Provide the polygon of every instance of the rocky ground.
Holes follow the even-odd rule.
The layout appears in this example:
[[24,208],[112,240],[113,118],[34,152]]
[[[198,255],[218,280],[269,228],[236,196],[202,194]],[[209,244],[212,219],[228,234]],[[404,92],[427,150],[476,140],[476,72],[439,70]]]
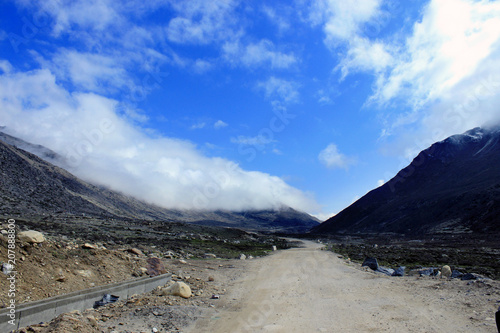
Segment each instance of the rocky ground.
[[341,237],[323,240],[331,250],[361,264],[366,257],[375,257],[382,265],[394,268],[405,265],[408,271],[412,269],[418,270],[424,267],[434,267],[439,268],[446,264],[454,270],[479,274],[492,279],[500,280],[500,240],[496,237],[455,235],[455,236],[414,239],[405,239],[395,236],[385,236],[357,238],[353,237]]
[[[371,298],[378,297],[389,304],[375,304],[369,309],[378,309],[374,316],[382,316],[398,328],[402,321],[412,327],[411,331],[419,332],[419,325],[430,325],[434,321],[447,325],[453,321],[445,317],[450,316],[459,324],[477,331],[487,331],[494,327],[494,310],[500,306],[500,287],[497,281],[491,280],[466,281],[414,276],[399,278],[384,277],[349,259],[367,255],[378,257],[382,265],[404,263],[401,258],[410,258],[417,253],[420,260],[423,252],[406,251],[401,244],[355,240],[351,239],[329,243],[326,248],[337,252],[323,251],[324,255],[313,254],[322,260],[311,264],[308,252],[292,252],[286,257],[275,255],[261,257],[272,252],[272,246],[276,244],[279,249],[288,249],[298,244],[287,240],[237,230],[178,225],[120,223],[116,221],[92,221],[84,224],[74,221],[60,225],[18,221],[18,231],[39,228],[47,239],[40,244],[17,241],[18,302],[22,303],[114,282],[132,279],[146,274],[149,258],[159,258],[168,273],[173,274],[173,281],[182,281],[191,287],[193,296],[187,299],[176,296],[164,296],[160,289],[95,309],[61,315],[50,322],[23,328],[19,332],[203,332],[205,328],[245,311],[245,307],[252,307],[268,297],[272,283],[281,296],[272,300],[287,299],[287,306],[276,310],[291,322],[301,317],[300,308],[307,312],[317,306],[341,310],[346,303],[359,308],[359,316],[364,316],[363,302],[372,302]],[[271,281],[273,276],[280,279],[286,271],[303,283],[285,280],[292,283],[297,293],[292,295],[286,290],[280,291],[283,281]],[[441,253],[440,258],[453,258],[454,251],[439,252],[426,246],[411,246],[427,253]],[[308,296],[306,287],[315,278],[322,286],[317,296]],[[0,237],[0,261],[7,261],[5,230]],[[0,284],[0,307],[6,306],[7,294],[6,284]],[[345,318],[337,318],[342,328],[356,327],[347,313]],[[415,317],[413,306],[417,306],[416,311],[434,319],[422,323]],[[307,324],[306,318],[296,322],[295,331]],[[382,320],[363,325],[382,328]],[[329,299],[322,288],[328,288],[334,297]],[[245,304],[256,295],[261,295],[253,303]],[[392,301],[399,302],[398,309],[389,305]],[[485,249],[494,250],[489,244],[483,244]],[[255,288],[263,288],[263,292],[254,293]],[[5,224],[0,226],[0,231],[8,229]],[[237,259],[244,253],[247,260]],[[329,304],[320,306],[327,297]],[[255,281],[261,281],[260,285],[253,285]],[[326,321],[321,328],[328,327]],[[286,319],[281,326],[286,327]]]
[[[76,311],[60,315],[49,323],[34,325],[20,330],[17,332],[34,332],[47,333],[52,332],[77,333],[87,333],[114,332],[118,333],[133,332],[182,332],[199,318],[210,314],[221,298],[225,297],[228,284],[242,274],[244,266],[243,261],[237,260],[214,259],[200,260],[188,260],[184,263],[176,259],[163,260],[166,267],[173,275],[173,281],[182,281],[189,285],[193,293],[192,297],[187,299],[177,296],[162,296],[159,288],[149,293],[134,296],[126,300],[119,300],[115,303],[109,304],[96,309],[90,309],[83,312]],[[213,299],[212,295],[217,295],[219,299]]]

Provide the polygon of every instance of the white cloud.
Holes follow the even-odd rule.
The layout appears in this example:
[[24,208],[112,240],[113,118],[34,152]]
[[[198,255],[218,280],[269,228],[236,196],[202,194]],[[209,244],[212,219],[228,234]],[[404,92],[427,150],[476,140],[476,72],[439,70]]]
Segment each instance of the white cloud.
[[213,69],[214,65],[214,64],[206,60],[200,59],[198,59],[194,61],[193,67],[196,73],[203,74]]
[[276,148],[275,148],[271,151],[276,155],[283,155],[283,152],[280,150]]
[[200,122],[193,124],[190,128],[194,130],[197,129],[201,129],[205,127],[206,125],[206,123],[204,122]]
[[9,61],[5,60],[0,60],[0,70],[4,73],[10,73],[13,69],[13,68]]
[[228,126],[228,124],[221,120],[219,120],[215,122],[213,126],[214,126],[215,129],[220,129]]
[[269,137],[260,134],[252,137],[248,136],[239,136],[235,138],[233,137],[231,138],[231,142],[235,144],[248,145],[261,147],[271,143],[276,142],[275,140]]
[[369,102],[383,107],[392,103],[399,103],[411,109],[396,116],[388,115],[386,125],[383,131],[386,136],[398,136],[397,152],[403,153],[405,157],[411,158],[434,142],[476,127],[500,122],[500,112],[497,107],[500,102],[500,55],[500,3],[491,1],[449,0],[433,0],[425,8],[422,14],[422,19],[414,24],[412,33],[393,55],[394,63],[387,72],[378,74],[374,92]]
[[10,133],[23,139],[49,147],[68,159],[73,173],[80,177],[167,208],[196,209],[219,209],[236,210],[277,208],[284,205],[307,211],[317,209],[317,204],[309,196],[285,183],[282,179],[265,173],[243,170],[235,163],[226,159],[205,157],[191,142],[171,138],[161,137],[152,138],[116,113],[117,101],[91,93],[70,93],[56,83],[56,77],[47,69],[20,73],[0,74],[0,119]]
[[276,99],[288,103],[293,102],[297,102],[299,97],[298,90],[299,86],[296,82],[278,78],[271,76],[267,81],[259,82],[257,87],[264,90],[265,94],[267,98]]
[[234,10],[237,4],[236,1],[229,0],[221,1],[207,1],[203,0],[185,1],[172,1],[172,5],[178,16],[172,19],[165,30],[169,40],[178,43],[208,44],[214,41],[222,40],[234,36],[237,32]]
[[314,216],[322,222],[323,222],[336,215],[336,213],[319,213],[312,215]]
[[269,64],[271,68],[276,68],[281,69],[288,68],[298,62],[297,59],[293,53],[287,54],[276,50],[275,44],[268,40],[264,39],[257,43],[253,43],[243,46],[239,40],[225,43],[222,48],[225,59],[231,63],[236,64],[241,64],[247,67],[261,66],[267,64]]
[[81,53],[74,50],[61,49],[50,61],[42,60],[45,66],[52,69],[57,74],[59,79],[65,79],[71,81],[78,89],[96,92],[104,92],[110,89],[122,88],[131,83],[127,73],[120,62],[116,57],[87,53]]
[[500,38],[500,3],[487,1],[451,0],[432,0],[425,9],[422,20],[414,24],[413,35],[407,39],[402,52],[397,55],[396,62],[387,77],[381,75],[377,83],[377,89],[371,100],[383,103],[399,96],[410,99],[411,104],[417,108],[441,97],[460,82],[475,73],[479,64],[489,56],[497,48]]
[[350,165],[354,163],[354,159],[350,158],[339,152],[338,147],[333,143],[328,145],[325,149],[320,152],[318,156],[319,161],[327,167],[332,169],[337,168],[342,168],[347,169]]
[[284,8],[280,7],[277,11],[276,9],[266,5],[264,5],[262,9],[262,10],[271,22],[277,26],[280,33],[282,33],[289,30],[291,26],[291,24],[289,20],[284,16],[283,17],[283,13],[287,13],[287,9],[289,8]]
[[362,29],[362,25],[381,14],[380,8],[382,0],[363,0],[353,1],[331,0],[325,1],[321,0],[317,0],[312,3],[310,10],[309,17],[310,22],[314,25],[322,25],[326,34],[326,43],[331,46],[347,40],[359,34]]
[[113,1],[107,0],[102,1],[98,0],[92,0],[88,1],[82,0],[70,1],[48,0],[36,0],[32,1],[24,0],[18,0],[18,3],[31,7],[35,7],[40,11],[40,15],[48,14],[54,18],[54,23],[52,29],[53,34],[57,36],[66,33],[80,29],[90,29],[102,33],[111,26],[117,24],[122,18],[117,9],[121,6],[117,6]]
[[371,71],[380,72],[389,66],[392,62],[392,56],[390,50],[387,45],[379,41],[373,41],[363,35],[363,27],[367,24],[375,20],[384,15],[381,9],[382,0],[369,0],[349,1],[335,0],[323,1],[317,0],[311,5],[309,15],[309,21],[314,25],[321,25],[325,34],[325,43],[334,53],[339,54],[339,47],[346,48],[340,54],[340,59],[339,63],[335,68],[341,72],[341,79],[345,78],[351,71]]

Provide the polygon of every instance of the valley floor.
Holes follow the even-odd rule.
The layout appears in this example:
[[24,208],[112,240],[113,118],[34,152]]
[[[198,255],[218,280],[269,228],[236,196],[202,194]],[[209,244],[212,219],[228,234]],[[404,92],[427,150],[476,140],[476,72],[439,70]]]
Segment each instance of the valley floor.
[[[390,277],[367,270],[358,264],[347,261],[331,251],[325,251],[321,244],[304,240],[304,247],[277,251],[265,257],[250,260],[218,259],[163,260],[168,271],[175,274],[174,280],[183,280],[192,287],[195,295],[188,299],[172,296],[162,296],[156,292],[140,295],[95,309],[61,315],[51,322],[24,329],[20,332],[65,332],[93,333],[106,332],[126,333],[137,332],[183,332],[187,333],[208,332],[378,332],[496,332],[494,316],[500,302],[500,282],[492,280],[472,281],[453,280],[430,277]],[[95,250],[104,256],[106,250]]]

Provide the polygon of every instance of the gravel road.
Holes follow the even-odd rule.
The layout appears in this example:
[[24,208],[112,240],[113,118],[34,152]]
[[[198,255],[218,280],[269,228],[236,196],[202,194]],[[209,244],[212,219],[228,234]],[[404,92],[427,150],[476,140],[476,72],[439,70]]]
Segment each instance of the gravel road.
[[247,271],[228,288],[228,293],[218,301],[215,312],[201,319],[184,332],[394,332],[496,332],[494,318],[499,296],[497,280],[483,286],[477,283],[467,285],[466,281],[409,277],[389,277],[365,271],[355,264],[349,264],[334,253],[322,250],[322,244],[306,241],[304,247],[277,252],[265,258],[247,262]]

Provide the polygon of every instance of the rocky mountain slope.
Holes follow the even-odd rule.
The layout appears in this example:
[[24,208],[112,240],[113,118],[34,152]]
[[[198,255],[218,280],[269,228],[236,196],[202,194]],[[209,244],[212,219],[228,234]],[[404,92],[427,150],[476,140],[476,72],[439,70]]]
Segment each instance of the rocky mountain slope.
[[[44,160],[58,161],[57,165],[65,165],[59,156],[45,147],[31,144],[2,133],[0,137],[0,185],[2,189],[0,193],[0,215],[7,216],[81,216],[99,218],[119,218],[149,220],[158,220],[170,222],[190,222],[206,225],[235,227],[250,230],[256,230],[286,232],[304,232],[320,222],[307,214],[296,211],[291,208],[285,208],[275,211],[234,212],[218,211],[214,212],[170,210],[155,206],[116,192],[84,182],[63,169]],[[17,147],[31,150],[41,157],[35,155]]]
[[370,192],[341,212],[313,229],[312,233],[343,234],[352,234],[395,233],[408,235],[483,234],[500,234],[500,129],[475,128],[461,135],[455,135],[433,145],[419,154],[410,165],[402,170],[392,179],[382,186]]

